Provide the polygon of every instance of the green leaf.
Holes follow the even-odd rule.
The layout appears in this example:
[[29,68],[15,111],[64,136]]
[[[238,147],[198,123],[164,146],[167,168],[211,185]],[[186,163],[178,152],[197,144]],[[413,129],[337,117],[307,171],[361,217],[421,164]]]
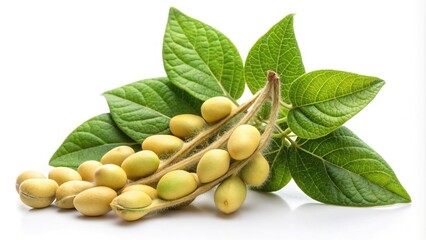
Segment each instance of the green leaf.
[[268,160],[270,167],[270,171],[269,176],[265,183],[258,187],[252,188],[255,190],[267,192],[277,191],[283,188],[292,178],[288,166],[288,150],[284,143],[283,143],[282,139],[272,139],[270,144],[265,153],[263,153],[264,157]]
[[245,63],[244,72],[247,85],[253,94],[265,86],[267,71],[272,70],[279,74],[282,83],[281,86],[281,96],[285,102],[291,101],[288,97],[289,89],[291,84],[296,78],[305,73],[305,71],[300,51],[298,46],[293,28],[293,14],[287,16],[275,25],[264,35],[260,38],[250,50]]
[[361,140],[347,128],[342,127],[324,137],[312,140],[299,140],[296,146],[290,147],[289,167],[294,180],[297,184],[307,195],[316,200],[324,203],[347,206],[372,206],[385,205],[399,203],[406,203],[411,201],[410,197],[398,180],[391,168],[382,158],[382,157]]
[[51,158],[49,162],[50,166],[62,166],[76,168],[83,162],[89,160],[99,160],[108,151],[115,147],[125,145],[130,146],[138,150],[140,149],[140,144],[136,143],[122,132],[113,121],[110,114],[102,114],[88,120],[79,126],[67,136],[67,137]]
[[347,72],[331,70],[320,70],[304,74],[300,77],[291,85],[289,95],[293,108],[289,111],[288,118],[288,124],[292,131],[299,137],[308,139],[312,139],[324,136],[341,126],[348,120],[364,108],[376,95],[384,84],[384,81],[375,77],[365,76]]
[[141,143],[147,137],[154,134],[166,134],[170,133],[169,128],[169,124],[170,118],[176,115],[186,113],[199,114],[200,110],[201,102],[174,86],[166,77],[158,78],[142,80],[108,91],[103,94],[108,103],[112,117],[120,129],[135,141]]
[[225,35],[213,28],[201,22],[186,15],[174,8],[171,8],[165,33],[163,45],[163,61],[167,75],[174,84],[199,99],[203,101],[215,96],[226,96],[237,99],[241,96],[244,90],[243,66],[241,57],[233,44]]

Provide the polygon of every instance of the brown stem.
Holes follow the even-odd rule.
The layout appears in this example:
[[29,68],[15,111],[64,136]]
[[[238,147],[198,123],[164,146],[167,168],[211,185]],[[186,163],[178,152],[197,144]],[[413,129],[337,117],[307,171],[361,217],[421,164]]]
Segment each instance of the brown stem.
[[[139,209],[132,209],[132,211],[142,211],[147,214],[154,211],[165,209],[185,203],[194,199],[198,196],[208,191],[217,185],[230,176],[235,175],[251,160],[256,156],[256,154],[260,153],[269,141],[272,135],[277,117],[280,105],[280,82],[276,74],[268,74],[268,82],[267,86],[270,85],[270,87],[265,89],[272,90],[271,99],[272,97],[272,104],[270,120],[264,131],[261,136],[260,144],[254,153],[248,158],[244,160],[240,161],[236,161],[232,163],[227,173],[221,177],[209,183],[205,183],[198,187],[195,191],[188,195],[179,199],[171,201],[158,200],[154,203],[147,207]],[[256,102],[253,108],[251,112],[255,112],[254,110],[263,104]],[[265,95],[262,94],[258,101]],[[269,91],[265,91],[265,92],[269,94]],[[227,133],[232,132],[232,130],[227,132]]]
[[245,111],[257,100],[260,95],[260,92],[257,92],[251,99],[245,103],[241,105],[232,111],[230,115],[223,119],[219,122],[213,125],[204,131],[200,133],[194,138],[189,142],[185,144],[181,149],[172,156],[166,160],[162,164],[157,171],[158,172],[165,168],[171,164],[179,160],[183,156],[187,154],[202,143],[212,135],[219,131],[220,129],[237,115]]
[[[165,167],[159,170],[155,173],[149,176],[130,183],[127,185],[140,184],[152,185],[168,172],[175,170],[181,169],[185,169],[197,163],[202,156],[208,151],[214,149],[219,148],[226,143],[234,129],[243,124],[247,123],[261,107],[266,99],[270,97],[271,89],[275,88],[277,82],[279,86],[279,79],[275,77],[277,75],[271,75],[271,78],[263,89],[256,96],[259,94],[259,96],[255,98],[252,109],[236,124],[223,135],[214,142],[202,150],[188,157],[173,165],[166,163],[164,165]],[[223,121],[213,125],[214,131],[207,130],[211,135],[211,132],[216,132],[219,128],[223,126]],[[240,110],[236,109],[233,113],[238,114],[236,113],[243,112],[244,107],[249,105],[245,104],[240,106]],[[200,145],[200,139],[196,138],[189,143],[196,145]],[[182,156],[183,153],[180,150],[176,155]],[[228,116],[225,120],[229,120],[234,116]],[[170,158],[167,162],[172,162]],[[174,158],[172,157],[174,161],[178,157]],[[208,135],[203,132],[203,135]],[[193,141],[197,139],[197,141]]]

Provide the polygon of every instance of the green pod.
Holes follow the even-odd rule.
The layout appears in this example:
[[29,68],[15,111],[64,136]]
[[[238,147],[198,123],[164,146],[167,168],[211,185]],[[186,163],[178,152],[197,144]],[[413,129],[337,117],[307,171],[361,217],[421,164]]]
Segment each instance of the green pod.
[[22,202],[28,206],[34,208],[44,208],[49,206],[55,199],[55,195],[57,188],[58,190],[58,185],[56,181],[49,179],[38,179],[34,178],[32,179],[28,179],[24,181],[20,184],[19,191],[19,195]]
[[159,181],[157,185],[157,193],[159,198],[166,200],[173,200],[181,198],[187,196],[197,189],[197,184],[196,180],[192,174],[186,171],[182,170],[175,170],[165,174]]
[[242,160],[247,158],[251,156],[255,151],[259,145],[261,135],[257,128],[248,124],[244,124],[237,127],[232,133],[227,143],[227,149],[232,159],[237,160]]
[[235,105],[234,104],[231,100],[225,97],[219,96],[217,97],[213,97],[209,99],[208,99],[202,104],[201,109],[201,113],[206,122],[210,123],[218,121],[230,115]]
[[224,213],[229,214],[239,209],[242,205],[246,197],[247,192],[247,188],[244,182],[237,176],[232,176],[227,179],[220,184],[217,188],[214,195],[214,201],[217,208]]
[[175,136],[171,135],[153,135],[148,137],[143,141],[142,145],[142,149],[145,150],[150,150],[157,154],[160,158],[165,157],[181,149],[184,143],[181,139]]
[[230,163],[230,157],[228,152],[224,150],[220,149],[214,149],[205,153],[200,160],[197,166],[196,172],[199,180],[201,183],[205,183],[213,181],[222,176],[228,171]]
[[112,209],[118,216],[124,220],[129,221],[134,221],[139,219],[146,214],[144,211],[140,210],[152,204],[152,200],[148,194],[142,191],[138,190],[131,190],[123,193],[113,199],[110,205]]
[[160,161],[159,157],[152,151],[148,150],[143,150],[133,154],[125,159],[120,167],[126,172],[128,179],[135,180],[145,177],[152,174],[157,171],[158,167],[159,167]]
[[260,186],[261,184],[265,182],[269,175],[270,167],[268,161],[261,155],[263,154],[256,154],[256,156],[251,160],[242,168],[240,172],[240,176],[244,182],[250,185],[256,186]]
[[170,119],[169,128],[173,135],[182,138],[187,138],[191,137],[195,135],[199,132],[206,126],[206,122],[205,121],[202,117],[192,114],[182,114],[174,116]]

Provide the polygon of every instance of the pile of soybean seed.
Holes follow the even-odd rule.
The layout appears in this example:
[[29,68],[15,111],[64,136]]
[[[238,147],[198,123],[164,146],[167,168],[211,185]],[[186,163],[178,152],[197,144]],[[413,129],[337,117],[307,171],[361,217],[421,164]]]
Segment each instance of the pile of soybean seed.
[[[215,97],[207,100],[201,106],[201,116],[189,114],[178,115],[172,118],[169,125],[172,135],[153,135],[146,138],[143,142],[141,151],[135,152],[131,147],[121,146],[114,148],[101,157],[100,161],[92,160],[83,162],[76,170],[65,167],[57,167],[48,172],[48,178],[43,174],[37,171],[26,171],[20,174],[16,181],[16,188],[23,203],[32,208],[44,208],[49,206],[54,202],[57,207],[67,209],[74,209],[86,216],[101,216],[112,210],[120,217],[127,221],[133,221],[139,219],[145,215],[142,210],[151,206],[156,201],[174,201],[189,195],[202,185],[217,180],[228,172],[231,162],[248,159],[258,147],[261,135],[259,131],[254,126],[246,124],[241,125],[234,129],[226,145],[222,148],[209,150],[199,159],[195,172],[190,172],[186,170],[173,170],[164,174],[155,185],[134,184],[138,180],[147,177],[157,172],[162,163],[162,159],[178,151],[184,145],[186,140],[231,114],[236,105],[226,97]],[[237,211],[245,200],[247,192],[247,185],[260,186],[269,175],[269,165],[266,159],[258,153],[243,167],[239,173],[231,176],[220,182],[214,193],[214,202],[217,209],[227,214]]]

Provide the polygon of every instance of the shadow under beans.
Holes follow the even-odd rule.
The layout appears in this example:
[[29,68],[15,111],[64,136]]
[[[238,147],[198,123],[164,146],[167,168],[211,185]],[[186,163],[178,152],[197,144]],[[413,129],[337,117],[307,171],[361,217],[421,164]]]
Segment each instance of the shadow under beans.
[[231,214],[226,214],[221,212],[215,207],[214,198],[214,192],[210,191],[200,196],[189,205],[174,209],[163,210],[155,213],[151,213],[136,221],[132,222],[127,222],[118,218],[114,222],[120,226],[139,225],[150,224],[154,222],[169,221],[183,221],[181,222],[197,219],[200,221],[204,221],[206,219],[211,219],[237,221],[242,218],[256,217],[279,218],[289,213],[290,209],[286,201],[276,194],[270,193],[264,193],[253,191],[248,191],[246,199],[240,209]]
[[163,219],[175,219],[175,221],[179,221],[177,219],[187,216],[201,215],[203,214],[201,210],[197,207],[191,204],[187,206],[184,206],[172,209],[162,210],[150,213],[135,221],[126,221],[114,215],[115,219],[115,223],[119,226],[127,226],[145,224],[148,222],[153,222],[160,221]]

